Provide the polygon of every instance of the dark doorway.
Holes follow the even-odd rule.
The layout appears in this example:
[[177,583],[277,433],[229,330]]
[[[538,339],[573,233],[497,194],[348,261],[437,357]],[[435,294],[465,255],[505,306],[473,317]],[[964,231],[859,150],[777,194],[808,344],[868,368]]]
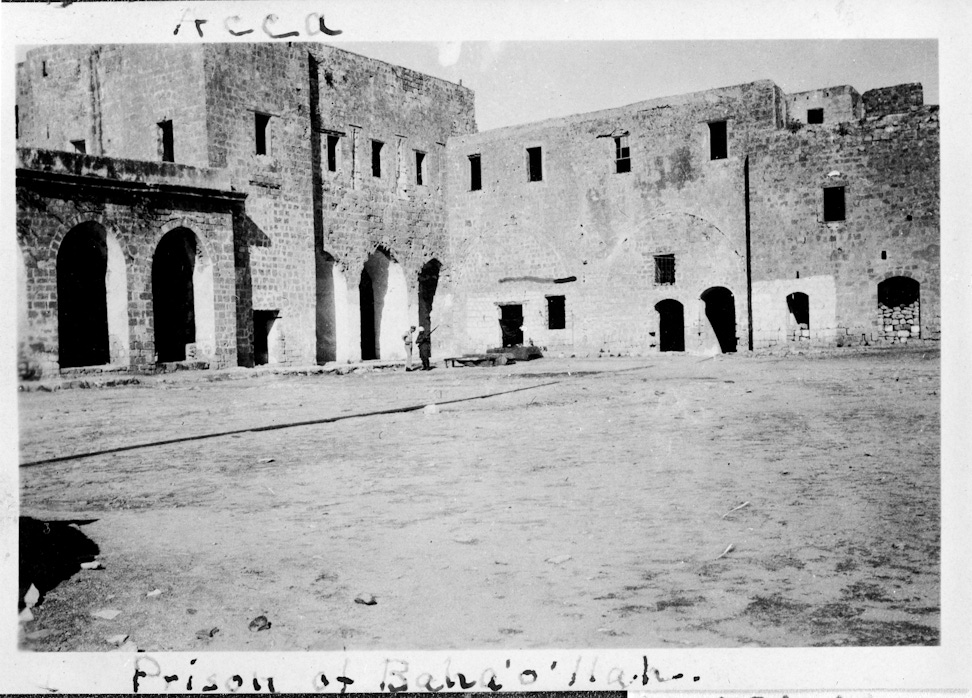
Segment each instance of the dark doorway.
[[431,315],[434,298],[437,288],[441,266],[439,260],[433,259],[424,265],[418,276],[418,317],[419,325],[431,330]]
[[737,351],[736,321],[734,301],[734,297],[730,290],[723,287],[713,287],[702,293],[701,298],[705,304],[705,314],[719,343],[720,349],[723,353],[731,353]]
[[655,308],[659,316],[659,347],[661,352],[676,351],[684,351],[685,347],[684,336],[684,309],[681,303],[672,299],[666,299],[656,304]]
[[367,270],[363,268],[359,288],[361,343],[361,360],[372,360],[378,358],[375,331],[375,308],[374,291],[372,279]]
[[809,327],[809,295],[799,292],[787,295],[786,300],[791,319],[789,337],[791,341],[805,340],[810,338]]
[[59,363],[61,368],[107,364],[110,360],[108,330],[106,283],[107,261],[107,249],[105,232],[99,225],[83,224],[69,231],[59,249],[57,259],[57,284]]
[[275,310],[254,310],[253,314],[254,334],[254,363],[260,365],[269,363],[269,345],[268,340],[272,328],[279,315],[279,311]]
[[502,335],[502,345],[506,347],[522,345],[523,341],[523,334],[522,330],[523,318],[523,314],[522,305],[518,304],[500,306],[501,314],[500,323]]
[[193,272],[195,267],[197,248],[195,235],[187,229],[181,228],[167,233],[160,242],[154,254],[152,268],[152,281],[156,352],[158,362],[184,361],[186,357],[186,344],[194,343],[196,334],[194,304]]
[[335,260],[331,255],[325,252],[317,251],[316,256],[316,311],[317,315],[316,330],[316,361],[321,364],[331,361],[335,361],[337,357],[337,330],[336,305],[334,288],[335,284]]

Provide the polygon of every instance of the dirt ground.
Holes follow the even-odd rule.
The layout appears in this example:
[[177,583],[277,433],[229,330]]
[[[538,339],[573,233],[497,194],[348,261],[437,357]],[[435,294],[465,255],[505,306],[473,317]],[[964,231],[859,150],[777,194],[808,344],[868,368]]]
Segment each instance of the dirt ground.
[[[81,521],[65,528],[96,545],[103,570],[68,569],[42,597],[22,631],[22,648],[95,652],[112,649],[108,636],[126,635],[142,650],[322,650],[589,647],[938,645],[940,620],[939,351],[911,348],[794,356],[756,356],[548,359],[495,368],[375,371],[325,376],[271,375],[216,381],[211,373],[178,374],[125,387],[20,394],[21,462],[138,443],[447,401],[522,388],[526,390],[411,412],[368,416],[270,431],[249,432],[21,468],[21,514],[43,521]],[[28,546],[22,571],[41,570],[51,526]],[[271,627],[252,632],[247,625],[263,614]],[[112,621],[91,616],[104,608],[121,611]]]

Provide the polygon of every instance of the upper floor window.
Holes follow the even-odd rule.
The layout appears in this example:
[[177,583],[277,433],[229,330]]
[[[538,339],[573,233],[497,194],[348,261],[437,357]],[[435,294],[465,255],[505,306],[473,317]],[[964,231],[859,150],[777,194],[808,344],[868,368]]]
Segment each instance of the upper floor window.
[[173,122],[170,120],[166,120],[158,122],[159,152],[163,162],[174,162],[174,145]]
[[338,150],[339,136],[334,134],[327,134],[327,168],[329,172],[337,172],[337,154]]
[[470,169],[470,190],[474,191],[481,190],[482,186],[481,179],[481,158],[480,154],[469,155]]
[[664,254],[654,256],[655,270],[655,284],[675,284],[675,254]]
[[815,108],[813,109],[807,109],[807,124],[824,124],[824,108]]
[[425,153],[420,151],[415,151],[415,170],[416,184],[420,186],[424,184],[425,168]]
[[727,121],[722,121],[709,122],[710,160],[726,159],[728,155],[727,148]]
[[542,151],[540,147],[527,148],[528,160],[528,181],[533,182],[538,181],[542,181],[543,177],[542,166]]
[[376,140],[372,140],[372,173],[374,177],[379,178],[381,177],[381,151],[384,143]]
[[616,154],[615,156],[616,162],[616,173],[625,173],[630,172],[631,163],[630,160],[630,149],[628,143],[628,135],[626,134],[614,138]]
[[255,125],[255,151],[257,155],[270,155],[270,137],[271,133],[270,124],[271,119],[270,115],[257,112],[254,119]]
[[824,221],[828,222],[845,220],[845,186],[834,186],[823,188],[823,213]]

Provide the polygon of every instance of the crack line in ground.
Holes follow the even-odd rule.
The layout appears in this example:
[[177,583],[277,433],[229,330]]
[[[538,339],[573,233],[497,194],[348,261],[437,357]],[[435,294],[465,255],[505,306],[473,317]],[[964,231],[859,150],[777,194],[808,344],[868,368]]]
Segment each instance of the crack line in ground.
[[[19,464],[21,468],[37,466],[134,450],[241,434],[247,433],[262,432],[305,426],[332,423],[348,419],[411,412],[424,409],[428,403],[373,411],[279,424],[230,430],[221,432],[183,437],[131,445],[122,446],[84,453],[53,457]],[[498,396],[555,385],[562,381],[553,381],[545,383],[486,394],[435,402],[436,405],[446,405]]]

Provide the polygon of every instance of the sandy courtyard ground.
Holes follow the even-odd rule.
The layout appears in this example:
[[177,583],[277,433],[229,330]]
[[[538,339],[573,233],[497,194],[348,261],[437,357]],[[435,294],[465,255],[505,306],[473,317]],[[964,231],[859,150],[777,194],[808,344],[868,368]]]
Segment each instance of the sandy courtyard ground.
[[[20,468],[22,514],[45,522],[71,520],[98,548],[103,570],[69,569],[33,610],[35,619],[23,625],[22,647],[40,650],[102,651],[113,647],[105,638],[124,634],[144,650],[321,650],[582,647],[693,647],[938,644],[940,620],[939,351],[911,348],[799,356],[659,356],[641,359],[545,359],[506,367],[364,372],[341,376],[262,375],[239,380],[212,380],[212,373],[177,374],[125,387],[20,394],[21,462],[144,442],[325,418],[531,388],[423,411],[368,416],[278,430],[251,432]],[[43,569],[44,542],[29,545],[24,570]],[[271,624],[265,631],[247,627],[260,614]],[[112,621],[91,616],[103,608],[120,611]]]

